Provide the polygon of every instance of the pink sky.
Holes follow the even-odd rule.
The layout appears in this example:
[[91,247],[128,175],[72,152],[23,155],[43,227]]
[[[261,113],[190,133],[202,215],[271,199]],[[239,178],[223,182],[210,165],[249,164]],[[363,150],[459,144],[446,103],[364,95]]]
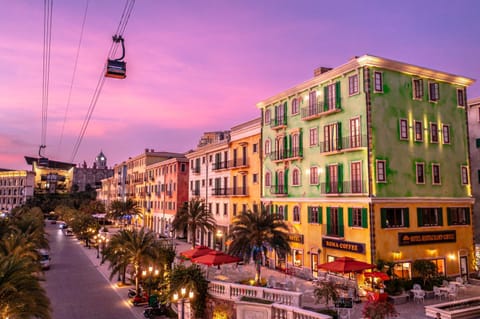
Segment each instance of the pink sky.
[[[125,33],[127,72],[126,80],[107,79],[84,138],[74,162],[91,164],[101,149],[106,155],[110,166],[143,152],[144,148],[182,152],[195,148],[199,138],[204,131],[224,130],[260,115],[255,103],[312,77],[314,68],[321,66],[334,67],[342,64],[355,55],[371,54],[473,78],[480,79],[480,2],[474,0],[457,2],[445,0],[425,1],[337,1],[271,0],[215,1],[137,0]],[[46,155],[51,159],[69,161],[111,44],[111,37],[117,28],[125,2],[117,0],[90,0],[83,41],[62,143],[60,138],[86,1],[54,1]],[[28,169],[23,156],[36,156],[41,142],[41,120],[43,28],[43,1],[18,0],[3,2],[0,20],[0,168]],[[480,96],[480,83],[475,83],[468,92],[469,98]]]

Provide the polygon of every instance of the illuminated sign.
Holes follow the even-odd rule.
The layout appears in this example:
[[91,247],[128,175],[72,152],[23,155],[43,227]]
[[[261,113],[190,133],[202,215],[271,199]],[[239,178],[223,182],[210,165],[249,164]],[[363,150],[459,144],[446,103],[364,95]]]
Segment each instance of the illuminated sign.
[[303,244],[304,242],[304,235],[302,234],[288,234],[288,241],[292,242],[299,243]]
[[323,238],[322,240],[322,244],[324,248],[330,248],[335,249],[352,252],[356,253],[365,254],[365,244],[361,243],[351,242],[340,240]]
[[398,233],[399,246],[416,245],[436,243],[441,243],[456,242],[456,233],[455,229],[450,231],[443,231],[421,232],[416,232]]

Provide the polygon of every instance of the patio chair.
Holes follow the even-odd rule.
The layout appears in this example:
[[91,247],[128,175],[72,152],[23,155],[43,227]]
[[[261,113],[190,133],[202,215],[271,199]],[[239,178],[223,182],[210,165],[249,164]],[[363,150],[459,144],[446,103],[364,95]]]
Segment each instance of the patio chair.
[[457,277],[456,280],[456,285],[459,290],[460,291],[465,292],[467,288],[467,286],[464,281],[462,277]]
[[285,285],[285,289],[288,291],[294,291],[294,283],[290,280],[288,280]]
[[421,290],[421,285],[419,284],[414,284],[413,286],[413,290]]
[[267,288],[275,288],[276,282],[273,276],[269,276],[267,280]]
[[448,289],[448,293],[447,296],[449,300],[456,300],[457,298],[458,291],[456,286],[452,285],[450,285]]
[[413,290],[414,294],[414,299],[413,299],[415,303],[425,302],[424,301],[425,295],[425,291],[424,291],[420,289],[415,289]]
[[447,280],[443,280],[442,282],[442,286],[444,287],[448,287],[449,286],[449,282]]
[[439,298],[441,300],[442,298],[446,298],[447,296],[445,292],[440,289],[440,287],[434,286],[433,289],[434,293],[434,297],[437,298]]

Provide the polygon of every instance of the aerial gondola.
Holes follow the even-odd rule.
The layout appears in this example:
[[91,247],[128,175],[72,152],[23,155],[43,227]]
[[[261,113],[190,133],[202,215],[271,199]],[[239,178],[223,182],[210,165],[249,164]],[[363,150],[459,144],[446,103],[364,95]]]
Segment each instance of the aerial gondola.
[[42,167],[48,167],[49,163],[49,159],[46,157],[42,156],[41,151],[44,148],[46,148],[46,145],[40,145],[40,147],[38,153],[39,157],[38,161],[38,165]]
[[107,66],[105,76],[108,77],[113,78],[122,79],[126,78],[126,62],[124,61],[123,60],[125,56],[125,51],[124,40],[122,36],[115,36],[117,35],[113,36],[113,41],[117,43],[120,42],[122,46],[122,55],[120,58],[116,59],[108,59],[107,64]]

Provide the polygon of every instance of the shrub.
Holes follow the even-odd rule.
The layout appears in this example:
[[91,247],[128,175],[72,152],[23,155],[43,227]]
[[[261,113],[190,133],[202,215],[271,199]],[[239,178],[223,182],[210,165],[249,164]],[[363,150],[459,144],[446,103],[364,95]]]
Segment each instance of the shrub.
[[395,309],[394,305],[386,301],[368,301],[365,305],[362,313],[365,318],[374,319],[383,319],[389,317],[394,317],[398,315],[398,313]]

